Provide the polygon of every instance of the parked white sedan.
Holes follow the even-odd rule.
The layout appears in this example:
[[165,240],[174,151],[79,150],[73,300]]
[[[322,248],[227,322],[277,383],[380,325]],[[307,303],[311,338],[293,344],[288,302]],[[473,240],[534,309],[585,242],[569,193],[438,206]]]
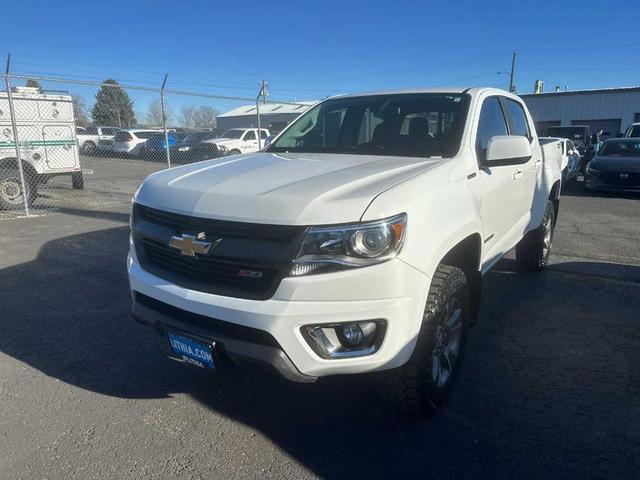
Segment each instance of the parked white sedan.
[[161,132],[161,130],[141,129],[124,129],[117,133],[113,140],[112,151],[115,153],[137,156],[143,154],[146,141],[153,135]]

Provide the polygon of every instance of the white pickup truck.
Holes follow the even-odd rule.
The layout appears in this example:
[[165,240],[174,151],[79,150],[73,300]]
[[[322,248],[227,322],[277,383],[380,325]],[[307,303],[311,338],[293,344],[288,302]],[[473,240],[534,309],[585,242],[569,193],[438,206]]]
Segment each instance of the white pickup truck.
[[521,99],[502,90],[485,88],[408,90],[333,97],[306,111],[261,152],[216,159],[156,173],[147,178],[133,198],[131,245],[128,263],[134,318],[166,335],[175,353],[190,363],[215,370],[248,361],[267,365],[292,381],[310,382],[327,375],[378,372],[382,393],[408,411],[429,413],[445,401],[459,371],[469,328],[478,316],[483,275],[514,246],[520,268],[536,270],[547,265],[558,211],[561,185],[561,153],[557,141],[540,146],[530,115]]
[[235,128],[226,130],[220,138],[206,140],[202,143],[215,145],[220,155],[234,155],[244,153],[251,153],[256,152],[266,145],[266,141],[270,134],[268,129],[260,129],[260,142],[258,139],[258,129],[254,128]]
[[76,127],[76,135],[80,152],[85,155],[92,155],[100,151],[105,151],[110,149],[114,138],[120,129],[115,127],[91,126],[85,127]]

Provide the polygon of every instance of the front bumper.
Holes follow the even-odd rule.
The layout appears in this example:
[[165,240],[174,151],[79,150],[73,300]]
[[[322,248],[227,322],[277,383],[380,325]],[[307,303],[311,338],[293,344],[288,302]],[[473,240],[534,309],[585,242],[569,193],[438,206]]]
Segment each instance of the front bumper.
[[[154,326],[161,332],[173,329],[221,344],[229,356],[269,364],[289,380],[312,381],[317,377],[338,374],[350,374],[384,370],[403,365],[412,354],[420,327],[429,285],[429,277],[398,259],[374,266],[325,274],[285,278],[280,284],[273,297],[267,300],[252,300],[218,295],[191,290],[172,284],[143,270],[131,253],[128,258],[129,280],[134,299],[133,315],[139,322]],[[353,358],[323,359],[314,352],[302,335],[300,329],[303,325],[362,321],[383,318],[387,323],[385,336],[379,349],[371,355]],[[249,335],[238,334],[227,327],[248,328]],[[150,298],[153,308],[142,304],[140,298]]]
[[614,192],[626,192],[631,193],[640,192],[640,184],[625,184],[621,182],[617,184],[607,183],[603,181],[598,175],[589,174],[587,173],[585,177],[585,184],[586,188],[593,190],[607,191]]

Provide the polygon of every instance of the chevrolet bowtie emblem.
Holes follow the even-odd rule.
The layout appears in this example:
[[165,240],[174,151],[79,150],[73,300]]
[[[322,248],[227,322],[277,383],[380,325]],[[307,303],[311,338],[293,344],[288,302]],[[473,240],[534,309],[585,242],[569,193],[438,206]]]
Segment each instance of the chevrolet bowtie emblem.
[[207,255],[211,249],[216,247],[222,240],[221,238],[214,241],[207,241],[204,231],[196,235],[184,234],[180,236],[172,236],[168,246],[179,250],[182,255],[194,257],[198,254]]

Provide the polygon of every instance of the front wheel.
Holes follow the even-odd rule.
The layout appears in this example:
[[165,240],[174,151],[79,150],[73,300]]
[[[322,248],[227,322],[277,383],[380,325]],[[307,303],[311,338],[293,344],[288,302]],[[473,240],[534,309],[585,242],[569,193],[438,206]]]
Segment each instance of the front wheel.
[[25,200],[31,205],[35,200],[37,193],[37,189],[36,182],[30,182],[25,179],[25,184],[26,196],[22,188],[19,173],[13,170],[0,170],[0,210],[16,210],[23,209]]
[[519,267],[525,270],[540,270],[547,266],[549,260],[553,239],[556,213],[554,203],[548,200],[541,224],[538,228],[527,233],[523,239],[516,245],[516,260]]
[[458,374],[464,353],[470,316],[469,288],[466,275],[458,268],[446,265],[440,265],[434,274],[428,296],[421,327],[414,350],[407,363],[398,368],[381,373],[382,377],[380,385],[382,396],[409,414],[430,414],[445,402]]

